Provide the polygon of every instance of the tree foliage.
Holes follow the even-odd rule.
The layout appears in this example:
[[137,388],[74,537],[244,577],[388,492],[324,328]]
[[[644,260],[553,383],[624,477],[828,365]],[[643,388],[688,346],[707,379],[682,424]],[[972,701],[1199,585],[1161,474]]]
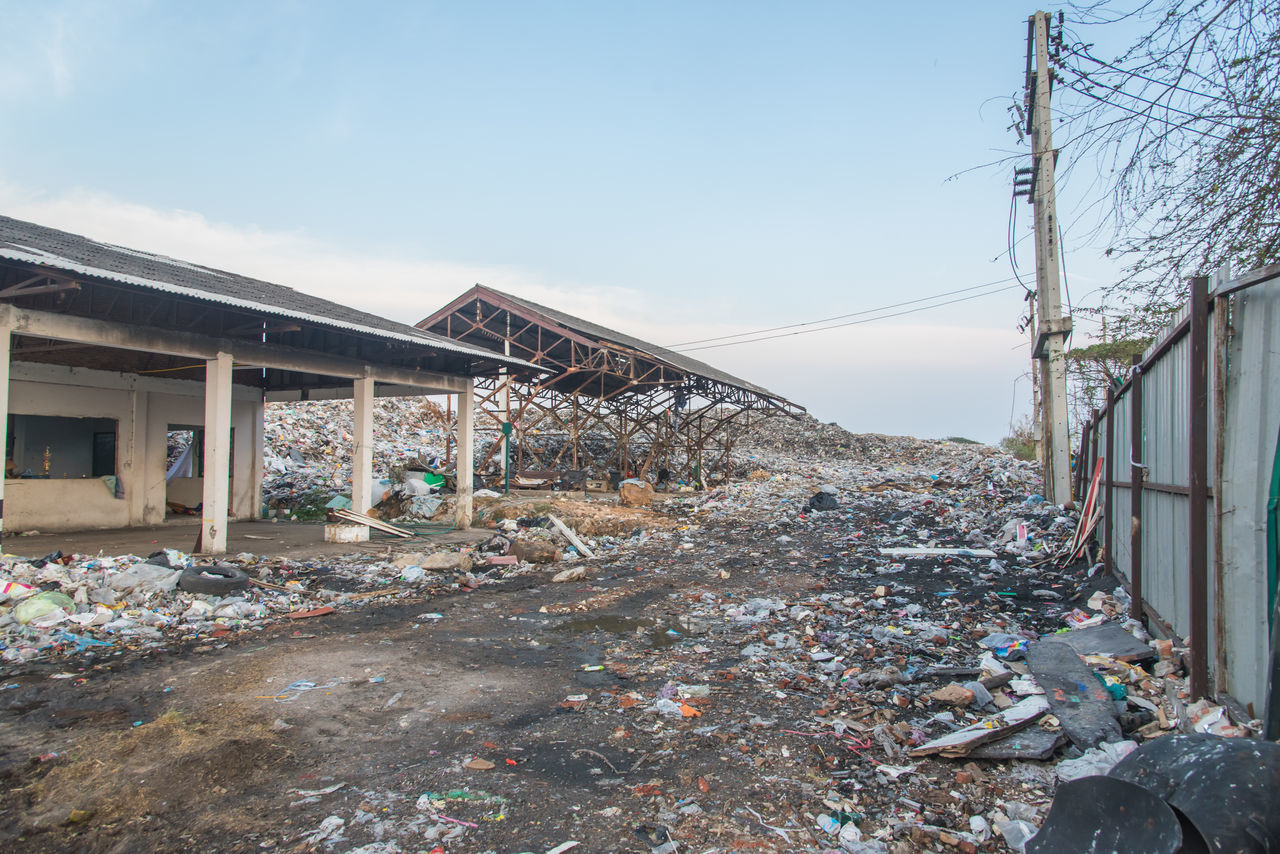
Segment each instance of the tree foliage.
[[1105,329],[1098,341],[1085,346],[1072,348],[1067,353],[1067,362],[1070,394],[1069,399],[1071,421],[1075,426],[1084,423],[1095,409],[1102,409],[1106,400],[1107,389],[1116,387],[1128,377],[1134,356],[1142,354],[1150,344],[1150,339],[1144,338],[1115,339],[1108,337]]
[[[1061,42],[1054,94],[1057,138],[1074,169],[1096,164],[1095,197],[1107,200],[1097,224],[1111,244],[1107,252],[1124,260],[1126,273],[1120,281],[1104,289],[1101,311],[1108,316],[1112,341],[1137,341],[1155,334],[1185,300],[1187,276],[1208,274],[1227,263],[1238,273],[1280,261],[1280,0],[1104,0],[1070,9]],[[1118,56],[1100,56],[1085,36],[1103,35],[1101,28],[1141,32]]]

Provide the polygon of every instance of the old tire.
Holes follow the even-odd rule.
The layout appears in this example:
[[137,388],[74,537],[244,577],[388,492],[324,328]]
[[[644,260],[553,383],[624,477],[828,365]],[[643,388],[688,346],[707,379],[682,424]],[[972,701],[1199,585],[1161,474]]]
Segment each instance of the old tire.
[[177,583],[178,589],[189,593],[221,596],[246,589],[249,584],[249,576],[237,567],[229,564],[196,565],[184,570]]

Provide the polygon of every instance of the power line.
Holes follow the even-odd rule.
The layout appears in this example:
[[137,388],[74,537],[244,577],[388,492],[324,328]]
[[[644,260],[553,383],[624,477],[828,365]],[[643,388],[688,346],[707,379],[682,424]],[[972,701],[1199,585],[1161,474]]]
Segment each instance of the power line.
[[884,311],[905,306],[916,304],[1014,281],[1014,277],[1007,277],[1003,279],[897,303],[821,319],[734,334],[681,342],[667,346],[672,349],[694,344],[701,344],[735,338],[760,335],[767,333],[825,323]]
[[[1153,121],[1159,122],[1167,126],[1176,130],[1184,130],[1199,117],[1194,117],[1190,120],[1180,123],[1176,123],[1164,118],[1151,114],[1149,110],[1137,110],[1125,105],[1113,102],[1086,90],[1076,88],[1075,86],[1067,85],[1069,89],[1104,104],[1131,114],[1135,116],[1141,116]],[[1203,136],[1222,142],[1229,142],[1228,139],[1206,131],[1193,131]],[[1204,119],[1212,122],[1216,120],[1207,118]],[[1163,105],[1155,104],[1151,106],[1160,107]]]
[[[1097,58],[1088,53],[1086,49],[1070,46],[1066,48],[1068,53],[1086,59],[1123,75],[1127,75],[1153,83],[1159,86],[1227,104],[1238,109],[1238,104],[1230,99],[1210,93],[1198,91],[1142,74],[1135,71],[1125,69]],[[1080,75],[1086,79],[1093,80],[1085,74]]]
[[[1081,80],[1087,85],[1091,84],[1114,92],[1150,106],[1180,114],[1198,121],[1204,121],[1230,128],[1235,126],[1231,123],[1214,117],[1187,111],[1169,104],[1151,100],[1127,91],[1116,85],[1109,84],[1095,79],[1082,76]],[[1084,94],[1090,94],[1078,88],[1076,83],[1066,84],[1074,91]]]
[[1014,236],[1016,229],[1016,213],[1015,208],[1017,196],[1011,194],[1010,203],[1009,222],[1007,235],[1008,245],[1007,253],[1009,257],[1011,269],[1018,283],[1025,289],[1028,294],[1032,294],[1033,290],[1023,282],[1017,267],[1016,252],[1016,243]]
[[1005,285],[983,293],[974,294],[930,305],[922,306],[888,314],[811,329],[803,329],[796,331],[724,343],[684,348],[678,352],[687,352],[753,343],[781,338],[832,330],[906,315],[980,298],[1015,289],[1021,286],[1015,284]]

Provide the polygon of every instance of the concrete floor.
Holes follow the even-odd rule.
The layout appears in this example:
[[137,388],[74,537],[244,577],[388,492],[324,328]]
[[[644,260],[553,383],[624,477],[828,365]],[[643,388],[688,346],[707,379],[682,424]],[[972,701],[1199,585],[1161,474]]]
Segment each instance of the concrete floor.
[[[337,544],[324,542],[323,523],[255,521],[232,522],[228,531],[228,554],[250,552],[261,555],[274,556],[328,555],[385,552],[389,547],[399,551],[417,549],[429,544],[452,544],[482,541],[492,535],[491,531],[480,529],[453,531],[407,540],[373,531],[369,542],[357,544]],[[159,526],[25,535],[8,535],[3,538],[3,553],[32,558],[42,557],[53,552],[114,555],[123,554],[147,555],[163,548],[172,548],[188,553],[194,546],[199,526],[198,519],[177,518]]]

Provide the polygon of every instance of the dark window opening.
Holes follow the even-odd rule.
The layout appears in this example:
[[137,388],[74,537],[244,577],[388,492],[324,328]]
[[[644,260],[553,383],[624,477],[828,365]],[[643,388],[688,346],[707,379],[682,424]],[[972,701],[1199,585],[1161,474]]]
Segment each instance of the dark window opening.
[[6,474],[11,477],[55,479],[101,477],[116,474],[118,423],[115,419],[27,415],[11,415],[8,424],[8,439],[6,447]]

